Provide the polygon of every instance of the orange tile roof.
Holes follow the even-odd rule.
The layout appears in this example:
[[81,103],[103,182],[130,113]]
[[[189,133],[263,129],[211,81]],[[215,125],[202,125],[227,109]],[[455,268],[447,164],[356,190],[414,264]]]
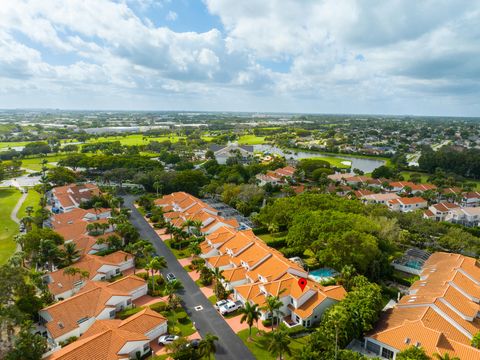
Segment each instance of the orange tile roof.
[[420,197],[412,197],[410,198],[406,197],[402,197],[404,198],[393,199],[389,201],[389,203],[394,204],[399,203],[405,205],[422,203],[427,202],[426,200]]
[[111,305],[107,305],[108,300],[113,296],[129,296],[130,292],[145,284],[144,280],[132,275],[112,283],[96,282],[90,282],[75,295],[67,299],[44,308],[41,312],[47,312],[52,319],[45,326],[54,339],[73,330],[78,327],[77,321],[85,317],[90,318],[97,316],[102,311],[106,308],[112,307],[114,309]]
[[[89,276],[88,279],[91,279],[97,275],[101,267],[105,265],[111,265],[118,266],[124,262],[132,258],[132,255],[122,251],[118,251],[103,257],[94,255],[85,255],[78,261],[70,266],[76,268],[89,272]],[[55,296],[72,289],[75,282],[81,279],[80,275],[71,276],[63,274],[65,269],[61,269],[48,274],[52,281],[48,285],[49,291]]]
[[138,313],[124,320],[98,320],[76,341],[59,350],[46,358],[48,360],[75,360],[84,359],[107,360],[115,360],[126,357],[130,354],[118,354],[127,342],[138,341],[150,342],[146,334],[161,325],[167,321],[164,317],[150,309],[146,308]]

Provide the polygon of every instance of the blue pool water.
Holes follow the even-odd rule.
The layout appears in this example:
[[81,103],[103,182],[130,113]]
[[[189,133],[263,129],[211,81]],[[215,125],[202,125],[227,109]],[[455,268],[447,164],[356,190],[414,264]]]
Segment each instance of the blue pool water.
[[422,263],[419,261],[414,260],[410,260],[405,263],[405,266],[415,269],[420,270],[422,269]]
[[337,274],[335,270],[330,268],[322,268],[311,271],[309,274],[309,277],[318,282],[323,280],[327,278],[331,278]]

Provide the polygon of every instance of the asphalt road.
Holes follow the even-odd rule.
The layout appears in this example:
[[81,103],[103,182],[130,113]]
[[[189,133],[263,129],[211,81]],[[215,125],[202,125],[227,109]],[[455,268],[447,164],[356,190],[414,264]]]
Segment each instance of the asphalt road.
[[[130,220],[131,222],[138,230],[142,239],[145,239],[151,242],[155,248],[159,256],[163,256],[167,262],[168,268],[161,271],[164,276],[167,273],[172,272],[183,285],[184,289],[179,292],[184,307],[187,313],[195,324],[199,332],[202,337],[209,333],[216,335],[219,339],[215,356],[216,360],[254,360],[255,358],[243,342],[233,331],[201,291],[197,285],[183,268],[170,250],[163,242],[138,211],[133,204],[135,198],[132,196],[124,196],[125,206],[132,210]],[[204,308],[199,311],[195,311],[195,307],[200,306]]]

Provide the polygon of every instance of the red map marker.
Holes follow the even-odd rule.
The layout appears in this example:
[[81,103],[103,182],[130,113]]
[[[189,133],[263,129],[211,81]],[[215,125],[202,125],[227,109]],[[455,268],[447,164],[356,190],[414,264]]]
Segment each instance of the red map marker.
[[304,278],[300,278],[298,281],[298,285],[299,285],[302,291],[302,293],[307,284],[307,280]]

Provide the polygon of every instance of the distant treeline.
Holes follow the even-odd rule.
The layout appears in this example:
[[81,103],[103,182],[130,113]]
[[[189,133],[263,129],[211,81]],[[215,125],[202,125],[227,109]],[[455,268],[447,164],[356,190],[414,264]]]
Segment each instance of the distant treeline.
[[426,172],[432,173],[436,171],[436,169],[441,169],[447,172],[452,172],[467,178],[480,179],[480,149],[471,149],[459,148],[451,146],[446,146],[436,151],[434,151],[430,148],[423,150],[419,162],[419,167]]

